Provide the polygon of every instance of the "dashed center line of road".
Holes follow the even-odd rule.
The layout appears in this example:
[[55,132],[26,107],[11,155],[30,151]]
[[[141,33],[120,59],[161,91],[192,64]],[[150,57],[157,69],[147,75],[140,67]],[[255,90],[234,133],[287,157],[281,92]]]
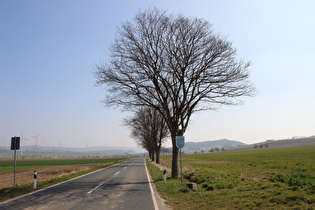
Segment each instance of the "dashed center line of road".
[[[94,188],[90,191],[89,190],[88,194],[94,193],[93,192],[103,185],[103,183],[100,183],[99,185]],[[121,172],[119,171],[114,174],[115,176]],[[128,167],[123,168],[125,169]]]
[[125,170],[127,167],[124,167]]
[[90,194],[100,187],[100,186],[104,184],[102,183],[100,183],[100,184],[90,191],[87,193]]

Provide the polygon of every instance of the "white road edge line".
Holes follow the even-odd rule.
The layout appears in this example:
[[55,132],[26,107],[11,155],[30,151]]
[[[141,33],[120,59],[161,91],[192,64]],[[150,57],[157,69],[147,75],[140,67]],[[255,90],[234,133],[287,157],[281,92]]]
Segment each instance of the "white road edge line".
[[104,184],[102,183],[100,183],[100,184],[90,191],[87,193],[90,194],[100,187],[100,186]]
[[150,189],[153,202],[154,206],[154,208],[155,210],[159,210],[159,209],[155,195],[152,185],[152,181],[151,183],[148,171],[146,164],[146,159],[145,157],[144,162],[146,171],[147,177],[149,184]]

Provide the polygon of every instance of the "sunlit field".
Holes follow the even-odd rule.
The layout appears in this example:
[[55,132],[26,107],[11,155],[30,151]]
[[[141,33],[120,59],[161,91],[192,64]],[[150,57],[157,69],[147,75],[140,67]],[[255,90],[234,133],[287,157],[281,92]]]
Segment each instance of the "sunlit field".
[[[279,209],[284,208],[311,209],[315,209],[315,146],[289,148],[253,150],[249,151],[212,153],[205,154],[183,155],[183,173],[184,179],[183,183],[178,179],[168,178],[166,184],[163,183],[163,173],[151,164],[148,164],[157,188],[161,194],[174,209],[215,209],[225,208],[230,209],[246,209],[250,208],[259,209],[264,208]],[[171,169],[171,156],[162,156],[161,165]],[[194,191],[186,189],[186,183],[191,181],[197,183],[198,188]]]

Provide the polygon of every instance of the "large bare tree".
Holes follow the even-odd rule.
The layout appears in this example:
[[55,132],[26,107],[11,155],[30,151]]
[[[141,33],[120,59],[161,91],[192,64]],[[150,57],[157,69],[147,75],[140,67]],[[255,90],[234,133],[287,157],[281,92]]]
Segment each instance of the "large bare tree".
[[140,109],[135,113],[133,117],[124,119],[124,125],[125,125],[131,128],[131,137],[141,146],[149,152],[149,155],[152,161],[154,161],[154,156],[156,163],[160,163],[160,152],[162,144],[165,139],[169,134],[169,130],[164,119],[159,112],[155,109],[151,107],[145,107]]
[[122,24],[110,49],[110,56],[109,60],[96,66],[97,84],[107,86],[107,96],[105,100],[106,106],[118,105],[129,111],[140,106],[152,107],[160,112],[166,122],[171,134],[173,148],[172,159],[172,177],[179,177],[178,156],[179,150],[176,146],[176,136],[184,134],[188,126],[192,114],[197,111],[215,109],[223,105],[235,105],[240,103],[243,96],[248,96],[252,94],[253,88],[249,80],[249,69],[250,63],[236,58],[236,49],[232,47],[232,43],[213,31],[212,26],[208,21],[197,18],[188,18],[181,15],[168,15],[165,10],[153,9],[142,12],[138,12],[132,22],[127,21]]

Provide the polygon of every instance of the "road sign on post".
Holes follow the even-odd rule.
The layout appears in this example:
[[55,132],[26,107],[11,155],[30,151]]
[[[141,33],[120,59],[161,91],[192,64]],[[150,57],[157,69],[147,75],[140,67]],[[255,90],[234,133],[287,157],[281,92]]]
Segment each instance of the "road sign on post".
[[183,182],[182,166],[182,161],[181,150],[184,146],[185,145],[185,141],[184,136],[176,136],[176,145],[180,150],[180,159],[181,175],[181,182]]
[[11,150],[14,150],[14,178],[13,187],[15,187],[16,169],[16,150],[19,150],[20,148],[20,137],[18,137],[14,136],[16,137],[11,137]]
[[176,146],[180,149],[184,147],[185,143],[184,136],[176,136]]

